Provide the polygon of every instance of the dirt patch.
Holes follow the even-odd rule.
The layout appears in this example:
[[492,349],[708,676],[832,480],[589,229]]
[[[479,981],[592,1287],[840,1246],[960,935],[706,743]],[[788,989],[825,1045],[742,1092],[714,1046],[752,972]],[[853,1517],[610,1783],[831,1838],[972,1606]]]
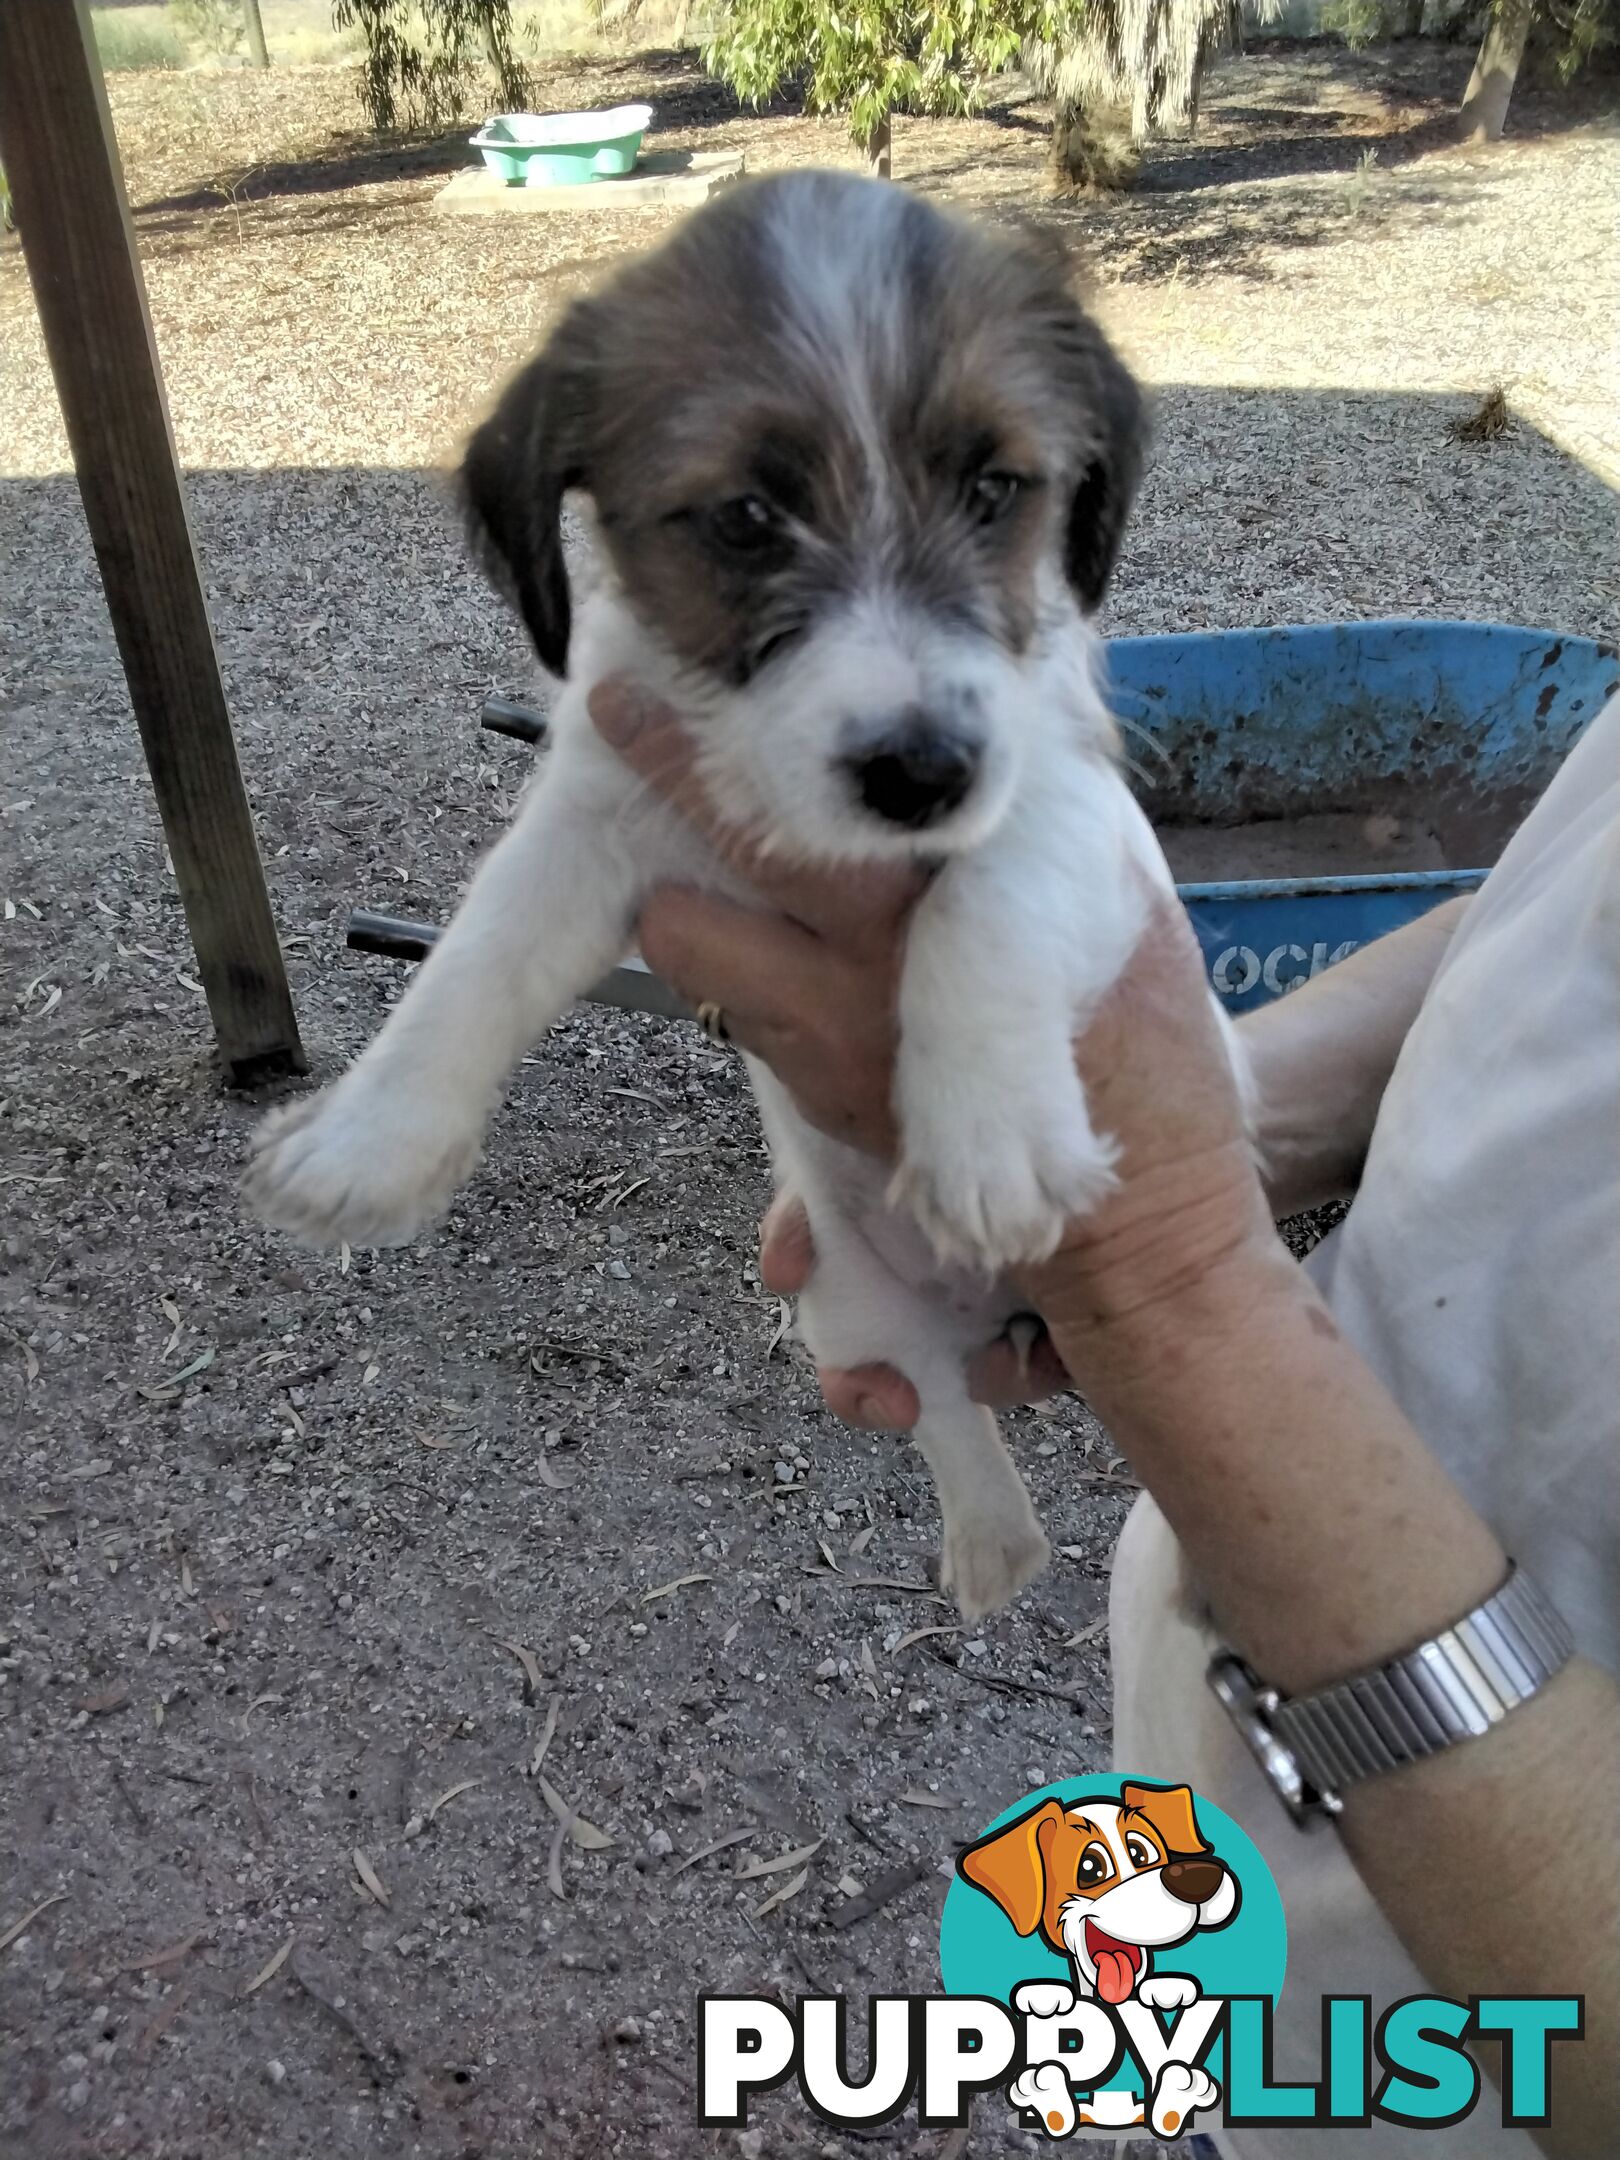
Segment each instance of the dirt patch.
[[[587,1010],[534,1051],[475,1182],[442,1231],[408,1254],[310,1262],[240,1218],[234,1180],[256,1106],[218,1094],[175,891],[135,745],[19,262],[0,255],[10,477],[0,481],[5,1029],[0,1250],[8,1884],[0,1930],[61,1892],[0,1955],[6,2046],[0,2136],[16,2155],[654,2155],[747,2150],[691,2131],[694,1997],[706,1989],[907,1989],[927,1982],[952,1846],[1035,1782],[1107,1760],[1105,1573],[1132,1488],[1104,1439],[1073,1403],[1014,1420],[1016,1445],[1061,1558],[1016,1612],[962,1635],[930,1589],[934,1505],[912,1454],[827,1421],[752,1264],[765,1164],[736,1064],[681,1027]],[[523,753],[475,733],[481,696],[532,688],[517,630],[465,565],[434,466],[565,297],[657,218],[598,235],[436,222],[425,210],[452,146],[360,144],[346,80],[285,74],[118,80],[112,88],[227,682],[316,1077],[329,1077],[373,1033],[401,978],[342,947],[352,902],[441,917],[521,785]],[[1206,136],[1154,161],[1228,157],[1255,180],[1190,168],[1138,201],[1043,213],[1093,251],[1110,320],[1159,387],[1155,462],[1109,614],[1121,631],[1395,613],[1496,616],[1613,632],[1613,496],[1523,417],[1527,376],[1553,415],[1582,411],[1613,266],[1598,257],[1611,172],[1602,131],[1517,144],[1502,163],[1422,160],[1353,213],[1357,131],[1383,108],[1380,68],[1339,58],[1223,77]],[[558,103],[652,95],[677,146],[744,146],[757,164],[848,160],[841,129],[793,114],[741,116],[681,58],[558,72]],[[1035,199],[1044,116],[1014,104],[979,120],[897,130],[899,169],[1006,216]],[[940,2150],[913,2128],[840,2144],[784,2102],[766,2111],[761,2156]],[[1266,102],[1312,89],[1317,167],[1287,170]],[[819,1839],[804,1891],[772,1912],[741,1869]],[[1452,445],[1444,425],[1502,380],[1515,418],[1498,442]],[[540,1774],[613,1843],[563,1847],[534,1761],[557,1707]],[[849,1881],[900,1886],[871,1920],[836,1928]],[[1022,2150],[1006,2121],[986,2120],[974,2151]]]

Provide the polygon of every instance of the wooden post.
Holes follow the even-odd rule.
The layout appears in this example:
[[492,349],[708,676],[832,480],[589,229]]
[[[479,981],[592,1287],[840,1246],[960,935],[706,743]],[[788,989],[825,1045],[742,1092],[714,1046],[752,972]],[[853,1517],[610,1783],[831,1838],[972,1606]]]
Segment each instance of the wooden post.
[[215,654],[105,91],[84,0],[0,0],[0,129],[16,217],[72,450],[82,500],[216,1035],[229,1077],[241,1084],[305,1066]]

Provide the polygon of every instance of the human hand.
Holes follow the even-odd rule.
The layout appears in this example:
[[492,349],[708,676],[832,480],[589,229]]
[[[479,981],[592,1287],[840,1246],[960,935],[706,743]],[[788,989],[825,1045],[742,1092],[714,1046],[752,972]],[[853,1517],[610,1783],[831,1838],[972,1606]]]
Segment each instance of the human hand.
[[[1069,1378],[1043,1326],[1031,1315],[1024,1315],[968,1362],[969,1388],[973,1398],[995,1409],[1015,1407],[1041,1400],[1069,1386]],[[914,1385],[893,1366],[880,1363],[853,1368],[820,1367],[816,1377],[827,1405],[844,1423],[870,1430],[909,1431],[919,1418],[920,1406]],[[780,1296],[795,1296],[806,1287],[816,1261],[808,1214],[797,1197],[784,1193],[772,1203],[761,1223],[760,1274],[765,1287]]]

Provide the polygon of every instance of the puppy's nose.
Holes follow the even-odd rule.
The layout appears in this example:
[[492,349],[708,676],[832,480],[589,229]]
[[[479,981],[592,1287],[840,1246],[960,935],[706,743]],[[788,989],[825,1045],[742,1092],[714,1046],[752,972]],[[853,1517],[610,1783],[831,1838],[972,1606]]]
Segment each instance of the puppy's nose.
[[1178,1900],[1197,1907],[1212,1898],[1220,1886],[1223,1870],[1219,1863],[1198,1859],[1169,1861],[1162,1870],[1162,1880],[1165,1888]]
[[923,829],[939,821],[962,803],[973,786],[981,761],[981,749],[940,724],[924,711],[914,709],[902,714],[891,729],[845,760],[863,806],[885,821],[909,829]]

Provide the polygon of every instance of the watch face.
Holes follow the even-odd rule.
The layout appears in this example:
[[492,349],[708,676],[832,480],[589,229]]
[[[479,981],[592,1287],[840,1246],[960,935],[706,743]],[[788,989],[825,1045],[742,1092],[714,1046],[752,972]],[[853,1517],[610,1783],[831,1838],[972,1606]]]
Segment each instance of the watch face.
[[1295,1753],[1273,1729],[1270,1719],[1279,1702],[1275,1691],[1262,1686],[1250,1668],[1232,1652],[1222,1652],[1212,1659],[1206,1676],[1210,1688],[1227,1711],[1242,1740],[1295,1822],[1308,1826],[1340,1812],[1341,1804],[1335,1792],[1319,1792],[1306,1781]]

